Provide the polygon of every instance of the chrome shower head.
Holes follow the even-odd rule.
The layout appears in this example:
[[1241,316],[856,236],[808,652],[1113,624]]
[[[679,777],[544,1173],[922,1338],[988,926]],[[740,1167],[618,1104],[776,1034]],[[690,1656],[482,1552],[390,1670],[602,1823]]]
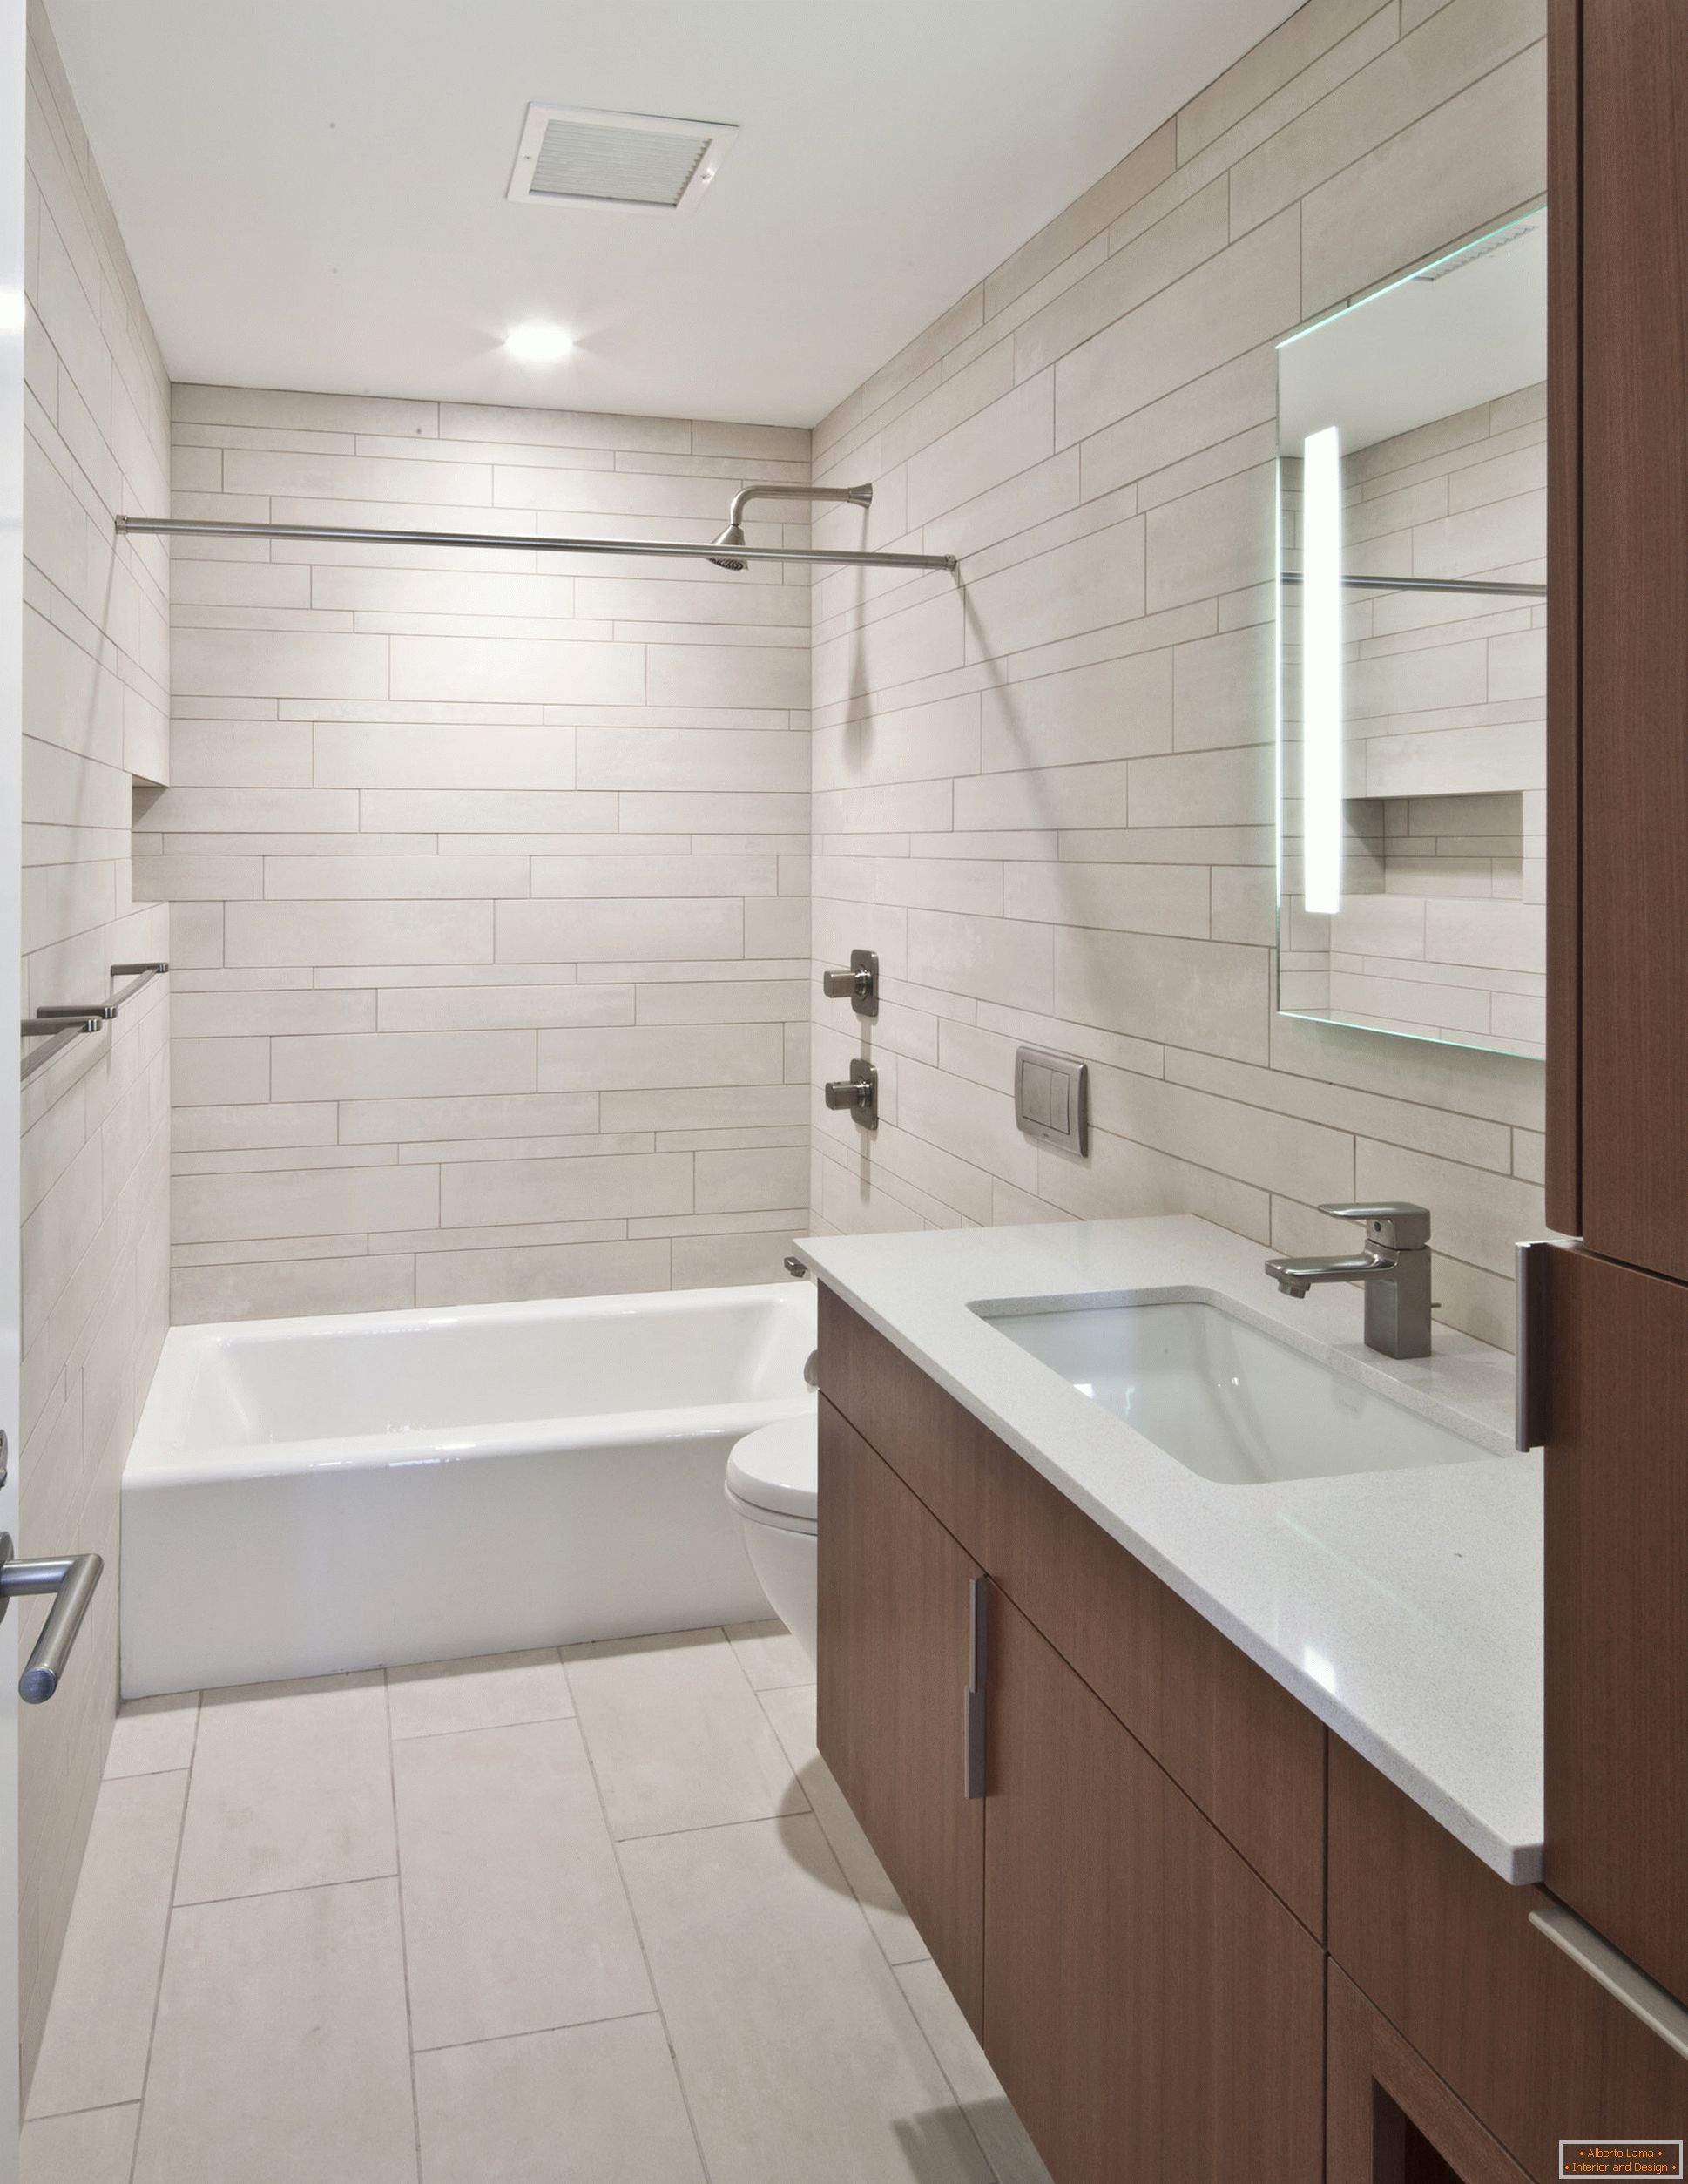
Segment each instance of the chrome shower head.
[[[736,521],[731,523],[712,544],[718,547],[741,547],[746,544],[743,526]],[[727,555],[712,554],[710,558],[713,565],[731,571],[742,572],[749,566],[746,559]]]
[[[741,549],[746,544],[741,519],[746,504],[753,497],[845,503],[863,507],[870,506],[874,491],[870,483],[847,489],[778,484],[764,484],[744,488],[732,499],[729,524],[711,544],[716,547]],[[749,562],[729,552],[726,554],[711,553],[710,558],[714,565],[733,572],[743,572]]]

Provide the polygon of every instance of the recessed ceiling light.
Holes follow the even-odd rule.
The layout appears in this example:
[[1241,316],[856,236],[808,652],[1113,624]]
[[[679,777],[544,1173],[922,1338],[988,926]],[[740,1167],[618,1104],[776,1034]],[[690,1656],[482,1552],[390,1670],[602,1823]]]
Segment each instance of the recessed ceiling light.
[[574,347],[573,338],[564,328],[540,323],[531,323],[511,328],[504,345],[510,355],[522,362],[539,363],[555,362],[567,355]]

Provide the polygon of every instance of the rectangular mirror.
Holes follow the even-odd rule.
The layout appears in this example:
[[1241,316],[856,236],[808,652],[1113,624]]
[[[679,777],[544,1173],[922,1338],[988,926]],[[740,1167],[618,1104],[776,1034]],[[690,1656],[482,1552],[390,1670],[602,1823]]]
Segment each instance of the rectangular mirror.
[[1538,209],[1304,330],[1279,347],[1279,1010],[1401,1035],[1541,1056],[1545,972],[1546,214]]

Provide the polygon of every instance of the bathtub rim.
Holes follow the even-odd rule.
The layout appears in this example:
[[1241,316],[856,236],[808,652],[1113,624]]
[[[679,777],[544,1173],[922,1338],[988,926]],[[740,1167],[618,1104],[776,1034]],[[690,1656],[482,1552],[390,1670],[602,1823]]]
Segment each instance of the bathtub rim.
[[191,1393],[196,1353],[260,1344],[307,1342],[327,1334],[396,1334],[480,1324],[561,1322],[640,1316],[663,1318],[747,1304],[770,1305],[787,1316],[812,1318],[815,1292],[809,1285],[787,1281],[456,1306],[180,1325],[168,1330],[120,1480],[125,1492],[360,1470],[416,1467],[699,1438],[733,1438],[813,1405],[809,1392],[753,1400],[504,1420],[488,1425],[424,1426],[362,1435],[320,1435],[283,1442],[232,1442],[189,1450],[174,1430]]

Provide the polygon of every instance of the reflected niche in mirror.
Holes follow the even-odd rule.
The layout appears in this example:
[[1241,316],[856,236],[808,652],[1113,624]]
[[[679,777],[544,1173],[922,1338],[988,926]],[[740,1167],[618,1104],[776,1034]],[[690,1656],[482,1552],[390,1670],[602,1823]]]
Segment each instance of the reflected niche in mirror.
[[1280,1011],[1444,1042],[1542,1055],[1544,1003],[1546,214],[1536,211],[1294,335],[1279,348]]

